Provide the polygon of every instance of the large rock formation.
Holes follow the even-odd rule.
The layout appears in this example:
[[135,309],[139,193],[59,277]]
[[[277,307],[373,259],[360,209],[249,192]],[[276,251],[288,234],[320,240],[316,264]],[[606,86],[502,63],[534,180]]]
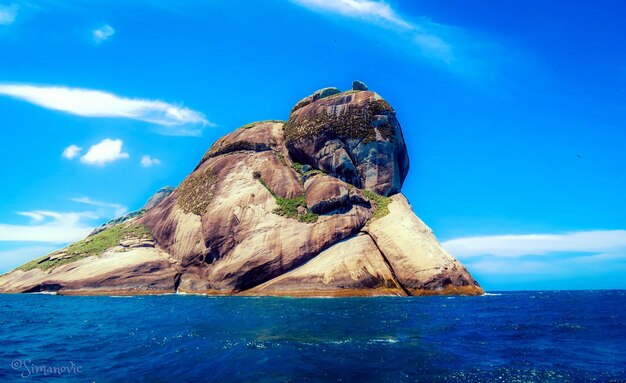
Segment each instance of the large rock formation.
[[432,232],[414,213],[400,190],[409,166],[407,151],[395,112],[385,100],[359,82],[353,91],[341,92],[335,88],[325,88],[302,100],[293,108],[288,122],[271,121],[249,124],[221,138],[209,149],[193,172],[175,189],[162,189],[142,210],[102,226],[85,239],[44,257],[30,262],[0,277],[0,292],[27,292],[52,291],[64,294],[142,294],[172,292],[255,295],[329,296],[483,294],[482,290],[463,266],[440,246]]

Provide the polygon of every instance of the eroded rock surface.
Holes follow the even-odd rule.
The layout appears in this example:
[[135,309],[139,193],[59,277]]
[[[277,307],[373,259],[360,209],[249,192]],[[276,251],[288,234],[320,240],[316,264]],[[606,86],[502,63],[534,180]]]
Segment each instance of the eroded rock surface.
[[349,239],[339,242],[321,253],[305,264],[293,270],[250,290],[249,294],[278,295],[300,295],[304,296],[327,295],[337,296],[356,295],[377,295],[383,293],[391,295],[407,295],[395,277],[393,272],[369,235],[361,233]]
[[335,88],[324,88],[299,102],[293,109],[288,122],[268,121],[248,124],[223,137],[210,147],[192,173],[175,189],[163,189],[139,211],[104,225],[85,239],[27,264],[0,277],[0,292],[54,291],[63,294],[143,294],[171,292],[218,294],[316,296],[464,294],[481,294],[482,290],[463,266],[439,245],[431,230],[416,216],[400,191],[409,166],[405,143],[395,112],[387,102],[360,82],[355,82],[353,91],[343,92]]

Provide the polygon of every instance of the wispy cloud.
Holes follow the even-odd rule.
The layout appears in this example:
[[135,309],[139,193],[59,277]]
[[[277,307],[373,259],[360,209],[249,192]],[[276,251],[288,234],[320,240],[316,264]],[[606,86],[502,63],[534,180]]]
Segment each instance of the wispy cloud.
[[98,43],[102,42],[107,40],[115,34],[115,29],[109,25],[107,24],[106,24],[101,27],[97,29],[96,29],[92,32],[94,41]]
[[170,135],[187,135],[196,136],[200,134],[204,126],[215,126],[208,121],[202,113],[180,106],[157,100],[134,99],[126,98],[102,91],[85,89],[54,86],[43,86],[16,84],[0,84],[0,94],[20,99],[45,108],[55,110],[86,117],[93,117],[124,118],[138,120],[160,125],[165,128],[159,130],[160,133]]
[[561,234],[538,234],[516,235],[482,236],[460,238],[447,241],[443,243],[444,247],[457,256],[462,258],[466,258],[487,255],[502,257],[518,257],[526,255],[542,255],[567,252],[574,253],[606,253],[620,251],[626,255],[626,230],[617,230],[599,231],[586,231]]
[[62,244],[82,239],[92,231],[95,225],[93,223],[104,218],[108,219],[117,217],[126,213],[127,208],[121,204],[94,200],[88,197],[70,198],[74,202],[98,208],[85,211],[71,212],[62,212],[47,210],[33,210],[16,212],[20,215],[31,219],[29,224],[8,224],[0,223],[0,242],[34,242],[56,244]]
[[32,242],[61,243],[65,243],[77,240],[84,237],[92,230],[92,226],[88,226],[82,221],[96,219],[99,217],[91,212],[73,212],[65,213],[50,211],[39,211],[18,212],[18,214],[32,218],[31,225],[18,225],[0,224],[0,241]]
[[449,64],[455,60],[455,49],[453,45],[437,32],[447,28],[422,18],[420,22],[412,22],[402,16],[387,3],[383,1],[367,0],[291,0],[295,3],[315,11],[333,13],[346,17],[363,20],[380,26],[397,30],[408,37],[409,43],[414,44],[424,56]]
[[71,145],[64,149],[64,150],[62,154],[63,157],[67,159],[72,159],[78,156],[78,155],[82,150],[82,148],[77,146],[78,145]]
[[19,215],[25,216],[31,218],[32,222],[35,223],[44,221],[45,217],[45,215],[39,212],[18,212]]
[[109,163],[117,160],[129,158],[129,154],[122,151],[123,141],[119,139],[111,140],[113,139],[103,139],[101,142],[90,147],[86,154],[81,157],[80,161],[86,164],[92,165],[103,166]]
[[409,29],[414,28],[412,24],[405,20],[394,11],[391,6],[381,1],[363,0],[294,0],[295,2],[312,9],[316,10],[320,10],[338,13],[344,16],[365,19],[371,21],[389,23],[400,27]]
[[480,283],[501,289],[534,287],[549,288],[565,284],[569,288],[580,288],[579,280],[592,280],[595,288],[623,288],[623,274],[626,270],[626,230],[595,230],[558,234],[533,234],[466,237],[443,242],[443,246],[460,259],[477,278]]
[[141,166],[146,167],[150,167],[152,166],[161,164],[161,162],[158,158],[154,158],[148,155],[143,155],[140,161]]
[[116,217],[124,214],[128,211],[127,207],[120,204],[114,203],[97,201],[93,200],[88,197],[81,197],[79,198],[71,198],[72,201],[79,203],[95,206],[109,208],[114,209],[114,213]]
[[12,24],[15,20],[17,16],[19,9],[19,5],[15,4],[9,5],[0,5],[0,25],[8,25]]

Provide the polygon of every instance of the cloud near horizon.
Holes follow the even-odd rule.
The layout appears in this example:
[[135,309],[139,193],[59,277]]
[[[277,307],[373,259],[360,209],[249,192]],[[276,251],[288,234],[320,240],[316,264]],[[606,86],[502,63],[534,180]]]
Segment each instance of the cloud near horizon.
[[593,230],[559,234],[536,234],[514,235],[480,236],[460,238],[442,242],[443,246],[467,266],[471,273],[478,277],[493,281],[504,278],[510,283],[520,283],[531,278],[548,283],[561,279],[569,279],[574,281],[582,275],[589,277],[622,271],[626,272],[626,230]]
[[0,84],[0,94],[29,102],[35,105],[48,109],[61,111],[72,114],[85,117],[114,118],[124,118],[147,122],[161,126],[158,132],[165,135],[198,136],[205,126],[216,126],[207,120],[202,113],[180,106],[157,100],[134,99],[122,97],[102,91],[77,88],[70,88],[58,86],[46,86],[15,84]]
[[561,234],[537,234],[515,235],[482,236],[459,238],[443,242],[444,247],[460,258],[467,258],[487,255],[501,257],[517,257],[529,255],[547,255],[553,253],[601,253],[623,251],[626,255],[626,230],[596,230],[594,231],[584,231]]
[[0,273],[4,273],[6,271],[12,270],[32,260],[52,252],[57,249],[53,246],[32,246],[30,247],[22,247],[11,250],[4,251],[0,251]]
[[92,221],[116,218],[128,212],[127,207],[117,203],[97,201],[88,197],[70,198],[71,201],[81,204],[93,206],[99,209],[86,211],[70,212],[63,212],[44,210],[21,211],[16,214],[29,218],[31,223],[25,225],[0,223],[0,242],[37,242],[55,244],[62,244],[72,242],[83,238],[91,232],[95,226]]
[[71,201],[81,204],[93,206],[98,208],[90,211],[68,212],[61,212],[44,210],[21,211],[16,213],[31,220],[29,224],[6,224],[0,223],[0,242],[23,242],[38,243],[38,245],[26,246],[6,251],[0,251],[0,273],[8,271],[26,262],[49,253],[61,246],[85,238],[94,228],[97,220],[117,218],[129,210],[121,204],[93,200],[88,197],[70,198]]
[[37,210],[37,211],[18,212],[19,215],[31,218],[31,225],[22,225],[0,224],[0,242],[42,242],[54,244],[68,243],[83,238],[94,228],[86,225],[81,221],[86,220],[91,220],[100,218],[92,212],[73,212],[65,213],[50,211]]

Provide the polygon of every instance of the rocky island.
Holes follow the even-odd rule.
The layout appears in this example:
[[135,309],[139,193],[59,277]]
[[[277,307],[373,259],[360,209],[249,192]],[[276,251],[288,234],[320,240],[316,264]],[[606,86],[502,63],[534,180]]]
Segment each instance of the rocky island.
[[463,265],[440,246],[432,232],[414,213],[400,189],[409,169],[409,160],[402,131],[394,110],[383,98],[356,80],[352,90],[343,92],[335,88],[324,88],[303,99],[294,106],[287,121],[255,122],[236,129],[213,144],[190,175],[176,188],[163,188],[140,210],[112,221],[93,231],[87,238],[26,264],[0,277],[0,293],[48,292],[81,295],[107,294],[124,295],[179,293],[226,295],[324,296],[425,295],[480,295],[484,292]]

